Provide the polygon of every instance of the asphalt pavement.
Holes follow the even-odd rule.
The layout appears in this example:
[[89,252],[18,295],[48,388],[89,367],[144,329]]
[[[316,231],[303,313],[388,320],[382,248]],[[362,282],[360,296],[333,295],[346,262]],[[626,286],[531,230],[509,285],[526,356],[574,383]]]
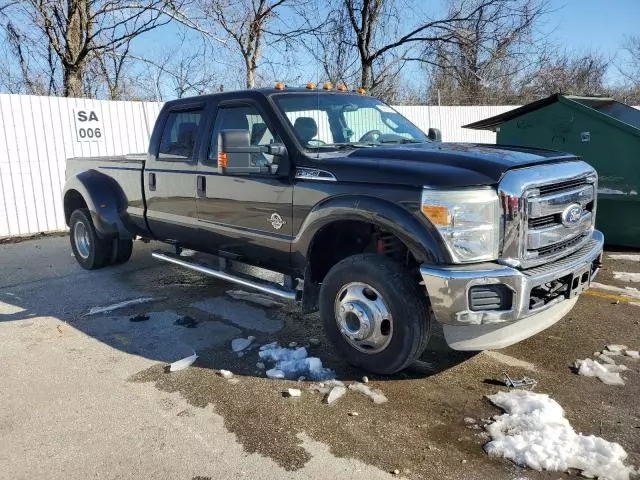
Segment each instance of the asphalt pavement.
[[[231,339],[253,335],[258,345],[273,341],[306,345],[312,337],[320,341],[308,350],[347,383],[360,380],[365,373],[347,367],[327,343],[317,315],[302,315],[295,304],[267,307],[229,297],[226,292],[237,287],[151,259],[150,252],[161,246],[136,242],[132,259],[127,264],[90,272],[82,270],[73,258],[67,237],[48,237],[0,246],[0,479],[158,478],[195,480],[237,478],[414,478],[463,479],[570,478],[571,473],[536,472],[484,454],[481,420],[500,413],[484,396],[506,388],[500,383],[504,370],[514,377],[529,376],[539,381],[534,391],[547,393],[561,404],[575,429],[617,442],[629,453],[629,464],[640,465],[640,361],[626,360],[625,387],[606,386],[597,379],[577,376],[571,367],[575,359],[590,358],[607,344],[618,343],[640,348],[640,301],[620,292],[593,289],[581,297],[573,311],[559,323],[528,340],[503,350],[472,355],[450,351],[436,331],[422,360],[406,372],[386,378],[368,374],[370,385],[382,391],[389,400],[380,406],[351,390],[333,405],[324,404],[322,395],[309,390],[315,382],[266,379],[255,349],[240,356],[230,351]],[[640,284],[614,279],[614,272],[640,272],[640,261],[607,260],[597,282],[611,286],[640,288]],[[165,366],[196,351],[200,358],[185,371],[167,373]],[[141,297],[150,301],[90,316],[91,309]],[[284,398],[281,392],[288,387],[302,389],[301,398]],[[230,382],[217,373],[220,368],[232,371],[236,381]],[[465,422],[465,417],[476,419],[476,425]]]

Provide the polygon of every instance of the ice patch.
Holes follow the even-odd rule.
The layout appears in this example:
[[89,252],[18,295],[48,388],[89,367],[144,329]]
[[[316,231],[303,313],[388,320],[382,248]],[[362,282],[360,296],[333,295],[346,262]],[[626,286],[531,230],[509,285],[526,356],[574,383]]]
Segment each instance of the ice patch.
[[275,363],[274,367],[266,372],[269,378],[285,378],[293,380],[297,379],[302,376],[317,381],[335,378],[335,372],[327,368],[324,368],[320,359],[315,357],[309,357],[306,348],[302,347],[294,349],[280,347],[276,342],[271,344],[262,346],[259,355],[260,359]]
[[267,333],[273,333],[283,329],[283,324],[282,320],[269,318],[263,310],[246,304],[237,302],[221,297],[214,297],[191,304],[191,306],[198,309],[214,315],[219,315],[223,317],[241,328]]
[[627,366],[612,364],[602,364],[591,359],[585,359],[583,360],[576,360],[574,364],[575,367],[578,371],[578,375],[598,378],[604,383],[608,385],[626,385],[619,373],[628,370]]
[[191,356],[182,359],[171,363],[169,367],[169,371],[172,372],[183,370],[187,368],[195,362],[198,357],[195,351]]
[[640,262],[640,254],[609,254],[607,257],[612,260],[634,261]]
[[240,352],[248,347],[255,340],[255,336],[250,336],[246,338],[237,338],[232,340],[231,344],[231,348],[233,352]]
[[258,293],[252,293],[240,290],[231,290],[226,292],[227,295],[234,299],[238,300],[251,302],[268,308],[273,307],[282,307],[285,305],[283,303],[273,299],[270,296]]
[[521,390],[513,390],[506,392],[502,392],[486,397],[506,413],[495,417],[495,421],[485,427],[491,439],[483,448],[488,454],[506,458],[521,466],[527,467],[540,471],[545,470],[565,472],[571,468],[581,470],[583,476],[605,478],[612,480],[628,480],[631,472],[630,468],[625,466],[623,462],[628,456],[620,445],[592,435],[586,436],[576,433],[564,415],[562,407],[547,395]]
[[340,398],[345,395],[345,394],[347,390],[344,386],[337,385],[332,388],[327,395],[324,401],[328,404],[332,404],[338,400]]
[[622,272],[613,272],[614,276],[614,279],[627,282],[640,282],[640,273]]
[[387,398],[380,390],[374,389],[367,385],[357,382],[356,382],[348,386],[349,390],[350,389],[361,393],[370,398],[375,404],[380,404],[385,403],[389,400]]

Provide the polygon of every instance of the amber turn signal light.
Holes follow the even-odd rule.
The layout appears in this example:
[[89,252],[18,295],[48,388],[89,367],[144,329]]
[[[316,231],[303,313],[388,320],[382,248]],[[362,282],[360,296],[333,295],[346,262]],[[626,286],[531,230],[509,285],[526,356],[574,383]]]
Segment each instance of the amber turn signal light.
[[226,168],[228,164],[228,157],[226,152],[219,152],[217,156],[218,160],[218,167]]
[[421,209],[424,214],[429,218],[434,225],[441,226],[448,226],[450,222],[448,208],[444,206],[432,205],[422,205]]

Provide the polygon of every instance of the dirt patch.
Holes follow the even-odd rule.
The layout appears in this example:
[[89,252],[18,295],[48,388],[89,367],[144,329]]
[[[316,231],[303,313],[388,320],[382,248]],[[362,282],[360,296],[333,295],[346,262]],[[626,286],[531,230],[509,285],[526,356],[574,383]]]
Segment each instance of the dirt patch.
[[0,245],[5,244],[15,244],[20,243],[31,240],[40,239],[48,237],[64,237],[68,235],[68,231],[41,232],[33,234],[13,236],[8,236],[0,237]]

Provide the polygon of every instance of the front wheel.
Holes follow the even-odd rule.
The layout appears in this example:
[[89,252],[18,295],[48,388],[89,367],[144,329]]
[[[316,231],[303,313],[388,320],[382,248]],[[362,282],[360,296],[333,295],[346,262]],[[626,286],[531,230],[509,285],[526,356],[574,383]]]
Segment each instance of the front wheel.
[[349,257],[336,264],[325,277],[320,292],[320,313],[328,337],[350,364],[371,372],[381,374],[392,374],[405,368],[418,359],[426,347],[430,335],[431,319],[426,293],[415,279],[398,263],[386,257],[373,254],[364,254]]
[[82,267],[89,270],[101,268],[108,262],[111,252],[111,242],[100,238],[96,231],[88,209],[77,209],[71,214],[70,221],[70,239],[71,245],[75,258]]

